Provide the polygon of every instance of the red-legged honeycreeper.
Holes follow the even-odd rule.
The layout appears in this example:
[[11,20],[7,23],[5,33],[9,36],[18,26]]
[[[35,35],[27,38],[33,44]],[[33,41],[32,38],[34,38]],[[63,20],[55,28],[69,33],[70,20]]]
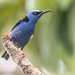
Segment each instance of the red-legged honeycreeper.
[[[11,40],[16,47],[21,48],[22,51],[24,47],[27,43],[28,43],[31,37],[34,33],[36,24],[40,17],[44,14],[51,11],[51,10],[44,11],[34,10],[32,11],[30,11],[25,18],[22,19],[16,23],[16,24],[11,31],[9,35],[10,38],[8,39]],[[7,60],[9,57],[8,52],[7,54],[6,50],[2,56],[4,58]],[[7,36],[8,38],[8,35]]]

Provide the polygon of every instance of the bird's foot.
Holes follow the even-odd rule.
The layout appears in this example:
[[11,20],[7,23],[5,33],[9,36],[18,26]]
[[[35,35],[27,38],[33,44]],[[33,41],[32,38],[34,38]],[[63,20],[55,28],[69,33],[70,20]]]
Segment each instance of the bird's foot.
[[4,37],[7,37],[9,41],[11,41],[9,35],[5,34]]
[[25,52],[24,54],[23,50],[20,51],[22,51],[22,55],[25,56]]

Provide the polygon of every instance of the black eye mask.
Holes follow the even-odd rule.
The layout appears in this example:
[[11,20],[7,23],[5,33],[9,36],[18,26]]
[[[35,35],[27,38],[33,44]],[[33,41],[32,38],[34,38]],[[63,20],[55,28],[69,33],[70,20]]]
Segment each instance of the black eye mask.
[[41,11],[39,12],[34,12],[32,13],[33,15],[37,15],[43,12]]

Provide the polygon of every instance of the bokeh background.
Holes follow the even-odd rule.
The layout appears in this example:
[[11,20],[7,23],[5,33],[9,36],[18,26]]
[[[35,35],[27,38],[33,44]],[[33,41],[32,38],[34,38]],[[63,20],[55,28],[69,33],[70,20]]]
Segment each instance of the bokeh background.
[[[29,43],[25,46],[24,51],[26,55],[26,56],[30,61],[33,64],[37,67],[46,75],[75,75],[75,41],[75,0],[0,0],[0,38],[5,34],[9,34],[9,33],[14,25],[21,19],[25,17],[28,12],[35,9],[42,10],[51,10],[53,11],[42,16],[38,22],[37,21],[35,33],[33,39],[31,39]],[[0,57],[0,75],[2,74],[6,74],[11,75],[9,74],[18,75],[23,75],[23,74],[17,66],[12,60],[11,58],[7,61],[3,59]],[[4,51],[1,40],[0,41],[0,56],[1,56]]]

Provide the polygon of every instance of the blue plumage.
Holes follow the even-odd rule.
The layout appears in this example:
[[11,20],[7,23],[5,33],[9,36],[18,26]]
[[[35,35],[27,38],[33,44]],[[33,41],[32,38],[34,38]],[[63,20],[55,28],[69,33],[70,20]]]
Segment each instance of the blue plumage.
[[[16,44],[17,47],[21,47],[22,50],[24,46],[29,42],[30,38],[33,34],[35,30],[35,27],[36,23],[41,16],[42,16],[43,12],[38,10],[34,10],[34,11],[29,12],[25,18],[19,21],[12,31],[11,31],[9,35],[11,40],[14,44]],[[47,10],[46,12],[48,12]]]
[[34,27],[30,26],[28,26],[30,25],[25,22],[23,22],[21,23],[15,28],[11,31],[9,35],[11,40],[14,44],[16,44],[17,47],[21,47],[23,50],[23,48],[28,42],[31,36],[33,35],[35,27],[33,26]]
[[14,26],[9,35],[10,38],[13,43],[18,47],[22,49],[23,49],[24,46],[29,42],[30,38],[33,34],[35,30],[35,26],[37,22],[42,15],[47,12],[50,12],[50,10],[44,11],[34,10],[30,12],[29,12],[25,18],[21,20]]

